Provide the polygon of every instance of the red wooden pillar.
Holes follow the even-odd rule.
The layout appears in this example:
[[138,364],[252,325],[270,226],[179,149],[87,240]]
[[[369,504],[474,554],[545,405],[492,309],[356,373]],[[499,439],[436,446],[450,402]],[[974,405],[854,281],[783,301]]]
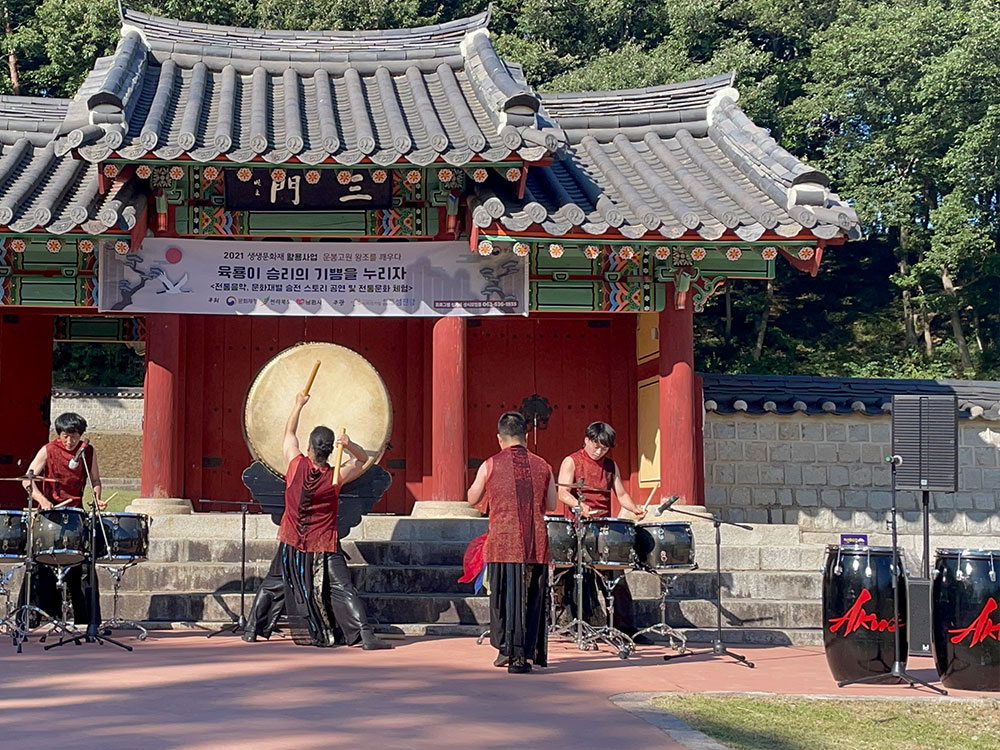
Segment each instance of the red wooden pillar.
[[687,301],[683,309],[677,310],[670,302],[668,294],[668,303],[659,316],[659,413],[661,494],[666,495],[679,495],[683,504],[694,505],[702,503],[698,491],[698,474],[703,471],[699,458],[701,454],[697,444],[701,437],[695,417],[695,378],[693,362],[693,310],[691,300]]
[[183,486],[183,468],[181,440],[183,402],[181,397],[182,381],[182,316],[175,314],[151,314],[146,316],[147,353],[147,366],[144,386],[143,457],[141,484],[141,495],[145,498],[182,498]]
[[432,395],[431,399],[432,421],[431,441],[432,445],[431,462],[432,466],[431,501],[464,501],[466,489],[467,453],[466,327],[465,319],[458,317],[444,317],[434,321],[432,336]]

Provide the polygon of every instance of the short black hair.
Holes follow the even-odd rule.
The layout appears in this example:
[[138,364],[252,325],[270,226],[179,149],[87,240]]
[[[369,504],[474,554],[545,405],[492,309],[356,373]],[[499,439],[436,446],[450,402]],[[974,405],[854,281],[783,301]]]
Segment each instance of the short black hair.
[[312,449],[315,460],[321,464],[326,462],[332,452],[335,438],[333,431],[329,428],[321,425],[314,428],[310,434],[309,439],[309,444]]
[[56,434],[67,433],[77,433],[81,435],[87,430],[87,422],[83,417],[76,413],[68,412],[59,415],[54,422],[54,426]]
[[526,434],[526,422],[524,417],[520,412],[514,411],[507,411],[501,415],[498,421],[497,432],[501,437],[525,439]]
[[589,424],[586,430],[586,437],[593,441],[609,448],[615,447],[616,439],[616,432],[610,425],[604,422],[599,421]]

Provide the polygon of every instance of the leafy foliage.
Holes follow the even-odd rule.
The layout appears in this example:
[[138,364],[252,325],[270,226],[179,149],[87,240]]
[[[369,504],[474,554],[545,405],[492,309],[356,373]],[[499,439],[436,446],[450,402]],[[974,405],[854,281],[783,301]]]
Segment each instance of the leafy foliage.
[[[851,198],[868,231],[866,241],[827,249],[820,279],[808,278],[783,265],[771,285],[737,281],[696,320],[698,365],[705,370],[863,375],[1000,377],[1000,45],[1000,5],[993,0],[646,0],[496,0],[491,30],[502,55],[521,64],[530,82],[542,91],[635,88],[734,70],[744,109],[788,148],[829,174],[838,191]],[[98,57],[113,50],[119,27],[115,0],[1,0],[10,23],[4,34],[5,49],[14,55],[21,93],[72,96]],[[444,22],[484,10],[486,0],[135,0],[137,9],[193,21],[270,28],[382,28]],[[0,71],[0,91],[13,91],[10,65]]]

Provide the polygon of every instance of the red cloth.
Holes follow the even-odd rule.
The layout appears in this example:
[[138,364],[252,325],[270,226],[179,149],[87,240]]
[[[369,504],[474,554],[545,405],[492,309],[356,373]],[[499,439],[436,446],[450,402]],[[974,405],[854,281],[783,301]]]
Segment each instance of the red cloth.
[[338,548],[338,530],[337,526],[339,497],[339,491],[332,483],[332,469],[328,464],[316,468],[307,456],[301,454],[290,462],[286,476],[285,509],[279,529],[279,540],[303,552],[336,552]]
[[463,574],[457,582],[466,583],[474,582],[479,575],[485,565],[484,554],[484,548],[488,534],[484,534],[470,541],[464,554],[463,563]]
[[[570,455],[574,463],[574,483],[582,482],[586,486],[612,490],[614,486],[615,466],[612,459],[605,457],[597,462],[589,456],[583,447]],[[611,495],[591,492],[583,492],[583,502],[596,511],[593,516],[611,516]],[[568,506],[564,506],[564,516],[572,517],[572,512]],[[572,491],[575,497],[579,497],[580,493],[576,491]]]
[[[46,456],[45,476],[56,479],[59,483],[38,483],[45,497],[55,504],[72,499],[71,506],[78,506],[82,504],[82,496],[86,486],[87,478],[86,470],[82,459],[75,469],[69,468],[69,463],[75,456],[79,446],[73,451],[67,450],[57,439],[45,444]],[[87,444],[82,458],[86,461],[88,469],[93,465],[94,447]]]
[[544,460],[528,451],[523,445],[513,445],[488,458],[485,504],[489,512],[489,532],[484,548],[485,562],[536,563],[549,563],[548,540],[544,517],[547,491],[551,480],[551,468]]

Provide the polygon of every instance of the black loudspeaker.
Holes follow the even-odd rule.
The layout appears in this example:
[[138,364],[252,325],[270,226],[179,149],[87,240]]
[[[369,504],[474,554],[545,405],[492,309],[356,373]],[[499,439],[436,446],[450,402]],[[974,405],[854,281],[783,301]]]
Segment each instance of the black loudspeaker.
[[931,604],[930,599],[931,583],[930,579],[910,578],[908,584],[909,620],[907,624],[907,631],[909,639],[909,654],[914,655],[931,655]]
[[895,395],[892,400],[892,453],[902,459],[897,465],[894,476],[896,490],[957,492],[958,457],[957,452],[958,435],[957,398],[953,395]]

